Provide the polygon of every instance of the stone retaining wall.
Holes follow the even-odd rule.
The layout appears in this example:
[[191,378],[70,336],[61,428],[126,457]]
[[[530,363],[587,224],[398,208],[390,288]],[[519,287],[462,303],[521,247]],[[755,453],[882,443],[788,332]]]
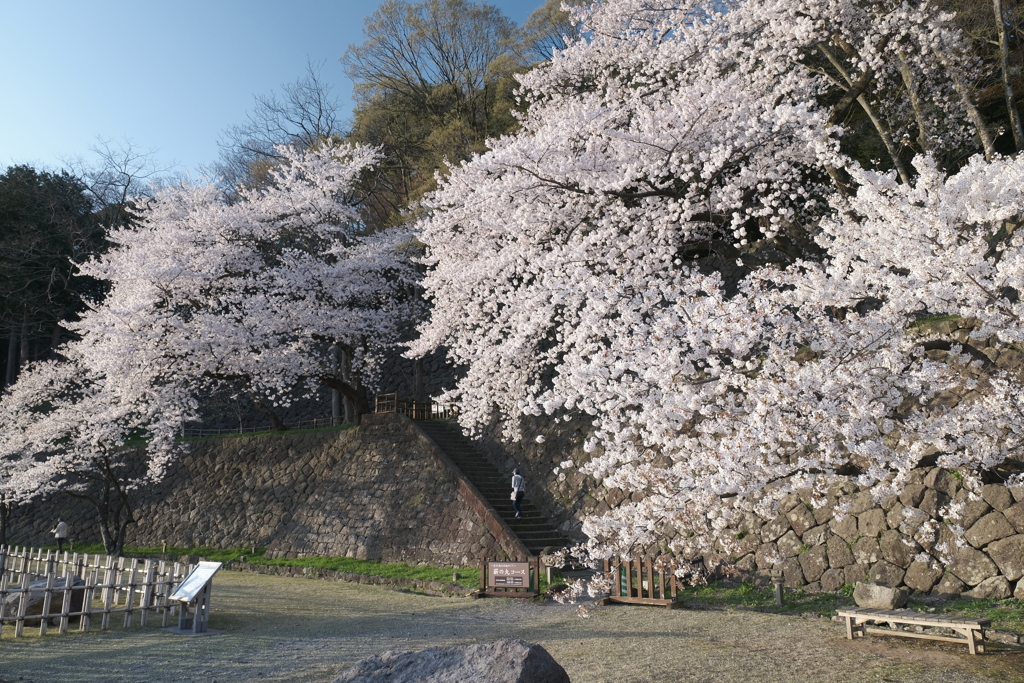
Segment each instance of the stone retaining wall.
[[[452,482],[451,476],[397,416],[369,416],[359,429],[192,441],[190,452],[173,465],[162,483],[138,494],[137,524],[129,529],[128,546],[159,546],[266,547],[270,557],[344,556],[393,562],[426,563],[438,566],[469,566],[484,558],[502,558],[508,553]],[[75,541],[98,542],[93,513],[67,497],[59,496],[17,513],[21,519],[11,544],[53,544],[48,532],[58,514],[70,521]]]
[[[815,510],[795,495],[785,500],[777,516],[768,520],[747,513],[729,532],[740,549],[698,558],[711,573],[721,575],[730,566],[738,568],[742,576],[763,584],[770,580],[772,567],[782,570],[786,585],[812,591],[833,591],[847,583],[870,581],[950,597],[962,594],[974,597],[1014,597],[1024,600],[1024,488],[1008,489],[1000,485],[984,486],[982,500],[970,502],[956,475],[937,467],[921,467],[913,473],[912,482],[900,496],[877,502],[853,483],[835,489],[827,507]],[[591,457],[581,449],[589,428],[585,421],[555,422],[548,418],[524,418],[520,441],[503,444],[493,431],[479,441],[494,462],[507,470],[516,465],[523,469],[528,483],[528,493],[550,510],[561,531],[578,541],[582,538],[581,525],[585,516],[607,512],[629,498],[643,495],[605,487],[573,470],[556,476],[552,470],[563,460],[573,460],[577,465]],[[939,512],[951,500],[964,501],[964,519],[947,524]],[[835,503],[850,502],[849,514],[841,520],[832,514]],[[949,525],[955,523],[966,529],[960,549]],[[780,567],[772,563],[782,557]]]

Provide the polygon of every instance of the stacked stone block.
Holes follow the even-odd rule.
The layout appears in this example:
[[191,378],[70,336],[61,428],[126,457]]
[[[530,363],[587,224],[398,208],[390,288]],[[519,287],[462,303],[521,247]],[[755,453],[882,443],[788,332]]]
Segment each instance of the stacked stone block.
[[[795,494],[784,501],[777,516],[766,520],[749,513],[730,531],[739,546],[730,554],[703,558],[708,568],[715,571],[723,560],[732,560],[740,571],[762,582],[769,580],[772,570],[781,570],[786,586],[813,591],[835,591],[846,583],[871,582],[893,587],[905,586],[916,591],[951,597],[962,594],[978,598],[1024,598],[1024,489],[1008,489],[999,485],[984,486],[982,500],[965,502],[963,546],[958,547],[955,535],[938,511],[950,500],[967,501],[967,493],[951,473],[933,466],[914,471],[911,484],[899,495],[877,503],[869,493],[849,484],[835,488],[829,505],[816,510]],[[832,513],[835,503],[848,503],[847,515],[840,517]]]

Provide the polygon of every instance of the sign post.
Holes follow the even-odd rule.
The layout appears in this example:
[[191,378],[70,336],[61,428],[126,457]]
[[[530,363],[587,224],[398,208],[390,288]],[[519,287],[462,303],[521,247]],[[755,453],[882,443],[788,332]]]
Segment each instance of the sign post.
[[208,624],[212,583],[212,578],[223,565],[219,562],[208,562],[204,561],[199,563],[169,597],[169,600],[175,600],[180,602],[179,619],[177,628],[167,629],[180,633],[198,634],[209,633]]
[[539,558],[535,557],[523,562],[495,562],[485,561],[481,573],[481,587],[478,595],[527,598],[539,595],[540,575]]

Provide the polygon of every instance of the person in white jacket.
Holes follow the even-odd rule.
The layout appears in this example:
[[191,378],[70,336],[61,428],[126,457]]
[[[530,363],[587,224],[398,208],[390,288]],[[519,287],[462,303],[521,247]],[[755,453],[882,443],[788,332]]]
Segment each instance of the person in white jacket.
[[67,541],[69,534],[69,526],[62,518],[58,518],[56,526],[51,532],[54,536],[58,545],[58,552],[64,552],[64,542]]
[[525,481],[518,468],[513,469],[512,484],[512,499],[514,502],[515,517],[520,518],[522,513],[521,510],[521,503],[525,494]]

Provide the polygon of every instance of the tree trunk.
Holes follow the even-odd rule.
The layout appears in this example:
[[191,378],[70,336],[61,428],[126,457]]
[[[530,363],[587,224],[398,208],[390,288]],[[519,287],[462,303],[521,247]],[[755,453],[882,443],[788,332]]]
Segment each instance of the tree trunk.
[[425,393],[425,386],[423,364],[422,358],[416,358],[414,361],[414,377],[413,400],[418,403],[422,403],[426,400]]
[[96,510],[102,543],[107,554],[117,556],[123,554],[128,526],[136,522],[127,491],[122,487],[112,463],[108,460],[97,464],[96,478],[90,477],[98,486],[98,490],[94,489],[92,493],[68,493],[73,497],[86,502]]
[[[341,393],[334,387],[330,388],[331,394],[332,425],[337,425],[341,423],[344,417],[343,412],[343,401]],[[339,374],[341,350],[337,343],[331,346],[331,365],[332,373],[336,375]]]
[[[824,43],[818,43],[817,47],[827,58],[846,83],[849,89],[847,95],[859,104],[875,128],[890,156],[892,162],[903,183],[910,184],[910,175],[899,155],[899,151],[893,142],[891,134],[887,126],[876,114],[867,97],[863,94],[871,79],[871,73],[869,69],[856,82],[843,66],[841,62]],[[833,111],[833,117],[838,114]],[[837,112],[841,107],[837,106]],[[849,51],[853,52],[851,47]]]
[[278,417],[274,411],[260,400],[255,394],[249,393],[252,399],[256,408],[270,421],[272,430],[275,431],[286,431],[288,428]]
[[994,141],[980,112],[975,105],[971,98],[969,89],[950,66],[944,55],[936,50],[936,55],[950,73],[954,86],[969,117],[974,125],[983,148],[986,160],[991,160],[995,153]]
[[19,367],[23,367],[30,361],[29,346],[29,317],[27,311],[23,315],[23,319],[21,327],[20,360]]
[[[340,353],[340,376],[345,383],[356,388],[352,380],[351,353],[346,349],[339,349]],[[358,424],[359,418],[353,398],[346,394],[343,394],[344,412],[344,419],[347,424]]]
[[12,509],[12,505],[8,502],[3,494],[0,494],[0,546],[6,546],[8,542],[9,523]]
[[7,359],[7,363],[5,377],[5,386],[9,386],[13,384],[17,376],[17,371],[18,367],[17,360],[18,334],[16,324],[11,322]]
[[908,93],[918,128],[918,143],[923,153],[929,153],[931,149],[931,137],[929,133],[924,111],[924,106],[916,89],[909,62],[901,49],[898,53],[900,62],[899,69],[900,74]]
[[1004,21],[1002,0],[993,0],[993,7],[999,39],[1000,51],[1000,63],[1005,97],[1016,151],[1020,152],[1024,147],[1024,132],[1021,124],[1019,111],[1016,106],[1009,65],[1009,47],[1005,21]]
[[59,321],[54,324],[51,334],[49,350],[49,357],[52,358],[56,355],[56,350],[60,343],[63,329]]

